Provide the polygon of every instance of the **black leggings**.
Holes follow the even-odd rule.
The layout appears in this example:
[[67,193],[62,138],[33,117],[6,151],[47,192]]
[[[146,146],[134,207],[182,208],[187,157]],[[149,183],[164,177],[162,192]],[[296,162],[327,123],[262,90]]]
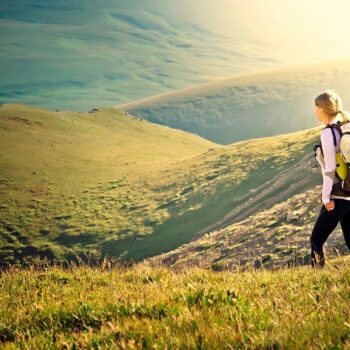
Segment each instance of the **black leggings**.
[[323,203],[322,206],[310,237],[311,249],[311,263],[313,267],[323,267],[325,262],[325,258],[323,246],[331,232],[334,230],[339,222],[341,226],[346,244],[350,251],[350,200],[334,198],[335,206],[333,210],[327,211]]

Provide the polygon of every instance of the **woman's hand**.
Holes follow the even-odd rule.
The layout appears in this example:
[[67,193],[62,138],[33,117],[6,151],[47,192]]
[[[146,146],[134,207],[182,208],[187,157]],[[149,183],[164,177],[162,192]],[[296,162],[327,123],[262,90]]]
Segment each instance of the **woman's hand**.
[[329,211],[334,210],[335,204],[333,200],[330,200],[332,201],[326,203],[325,206],[328,212]]

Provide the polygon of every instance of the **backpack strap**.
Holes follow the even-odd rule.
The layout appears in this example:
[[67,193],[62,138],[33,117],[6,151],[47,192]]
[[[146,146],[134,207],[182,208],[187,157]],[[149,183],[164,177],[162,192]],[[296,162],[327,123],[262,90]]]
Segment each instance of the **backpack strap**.
[[[327,124],[324,128],[324,129],[329,128],[331,129],[333,138],[333,143],[336,148],[336,138],[334,130],[334,128],[337,129],[341,137],[343,134],[341,127],[342,123],[339,121],[338,120],[336,124]],[[315,145],[314,147],[315,157],[316,155],[316,150],[319,146],[322,154],[323,157],[324,155],[321,140],[320,140],[319,144]],[[344,133],[345,134],[348,132]],[[350,132],[349,133],[350,135]]]
[[333,124],[334,126],[338,131],[340,135],[341,138],[343,134],[343,132],[341,126],[345,123],[342,123],[339,121],[338,120],[336,124]]
[[342,134],[340,127],[338,128],[339,125],[337,124],[327,124],[327,126],[323,129],[330,128],[332,132],[334,146],[336,146],[337,142],[336,144],[336,138],[335,134],[334,129],[335,128],[339,131],[341,136]]

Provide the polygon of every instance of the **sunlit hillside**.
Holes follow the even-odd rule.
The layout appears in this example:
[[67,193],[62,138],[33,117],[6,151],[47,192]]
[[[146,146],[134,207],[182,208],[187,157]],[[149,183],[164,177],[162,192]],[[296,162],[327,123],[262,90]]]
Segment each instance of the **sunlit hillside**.
[[137,119],[113,108],[105,108],[92,113],[56,112],[19,105],[7,105],[0,106],[1,186],[1,210],[0,214],[1,246],[1,262],[23,261],[41,257],[57,260],[73,259],[75,255],[83,256],[87,254],[94,260],[106,255],[117,258],[138,260],[174,249],[205,233],[243,219],[320,183],[322,175],[312,172],[315,164],[312,148],[318,140],[319,128],[267,138],[254,139],[226,146],[218,145],[194,135]]
[[114,109],[105,109],[92,113],[81,113],[65,111],[56,112],[38,109],[23,105],[4,105],[0,107],[1,211],[1,249],[2,263],[8,257],[39,255],[51,257],[71,247],[89,250],[92,245],[108,245],[107,241],[126,236],[148,234],[149,230],[140,223],[156,223],[163,218],[163,213],[155,208],[157,204],[150,193],[145,198],[139,189],[151,174],[162,170],[172,163],[199,154],[208,149],[218,146],[195,135],[153,124],[127,115]]
[[237,141],[258,137],[270,136],[310,128],[318,125],[314,112],[314,98],[326,89],[332,88],[342,97],[344,110],[350,110],[350,60],[344,60],[310,65],[304,65],[286,69],[275,69],[264,72],[245,75],[196,86],[120,105],[117,107],[157,123],[162,124],[196,133],[215,142],[227,144]]

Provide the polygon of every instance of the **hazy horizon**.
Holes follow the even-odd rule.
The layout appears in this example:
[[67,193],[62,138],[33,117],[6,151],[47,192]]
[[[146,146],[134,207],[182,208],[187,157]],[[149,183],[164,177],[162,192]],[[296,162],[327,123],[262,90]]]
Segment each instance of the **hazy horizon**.
[[107,0],[99,2],[76,0],[68,4],[58,4],[53,1],[3,1],[0,6],[1,46],[0,58],[2,75],[0,98],[1,103],[19,102],[55,109],[87,110],[96,106],[112,106],[166,92],[241,74],[291,66],[350,58],[350,39],[347,34],[347,15],[350,5],[344,1],[333,1],[331,11],[328,1],[300,1],[281,2],[270,0],[263,3],[257,0],[247,3],[236,0],[204,1],[179,0],[175,3],[168,0],[137,0],[122,2]]

